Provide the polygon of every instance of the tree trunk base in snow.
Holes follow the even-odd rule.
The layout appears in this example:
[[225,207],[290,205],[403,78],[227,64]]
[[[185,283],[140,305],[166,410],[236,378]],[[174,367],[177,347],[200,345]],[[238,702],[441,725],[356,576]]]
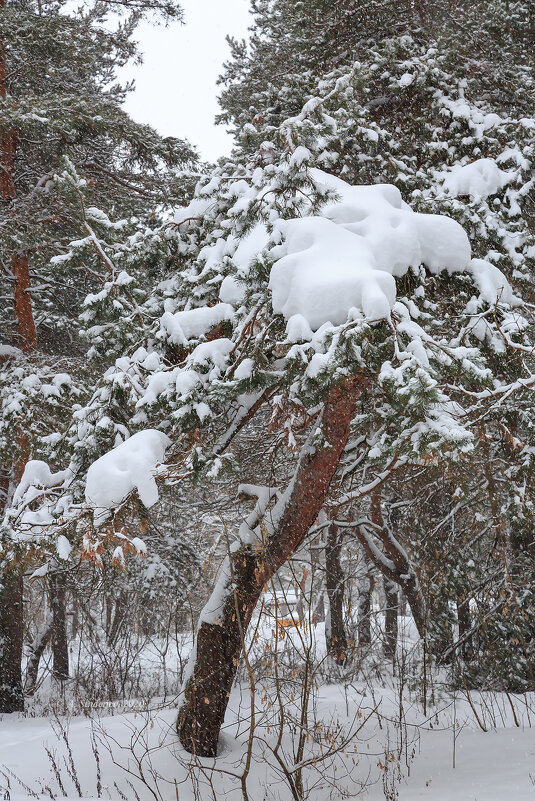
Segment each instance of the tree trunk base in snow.
[[[199,666],[188,688],[188,704],[180,710],[177,722],[177,730],[182,744],[187,751],[199,757],[215,757],[217,753],[219,734],[224,718],[236,669],[234,652],[240,653],[241,643],[236,648],[236,643],[231,641],[228,633],[220,626],[203,623],[197,634],[197,657],[196,662]],[[202,669],[202,665],[209,665],[214,669],[209,672]]]
[[257,556],[251,546],[245,546],[233,554],[228,562],[233,589],[226,595],[221,608],[216,614],[218,623],[201,622],[197,634],[194,673],[188,681],[185,690],[187,702],[180,710],[177,722],[177,730],[182,744],[189,752],[202,757],[216,757],[219,735],[242,650],[243,636],[263,588],[263,582],[259,583]]

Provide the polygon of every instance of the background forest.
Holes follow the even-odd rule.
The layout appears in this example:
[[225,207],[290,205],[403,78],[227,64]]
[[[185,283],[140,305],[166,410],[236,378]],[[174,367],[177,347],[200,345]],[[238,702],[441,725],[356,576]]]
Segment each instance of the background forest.
[[[232,154],[205,164],[192,144],[133,121],[122,108],[131,85],[119,82],[124,66],[141,58],[135,34],[141,22],[183,21],[180,5],[164,0],[0,0],[0,267],[1,275],[0,420],[0,792],[5,798],[240,799],[244,801],[363,798],[501,801],[535,795],[535,544],[534,536],[535,238],[535,3],[530,0],[252,0],[249,40],[229,39],[230,57],[221,68],[218,121],[233,134]],[[20,757],[31,740],[33,758]]]

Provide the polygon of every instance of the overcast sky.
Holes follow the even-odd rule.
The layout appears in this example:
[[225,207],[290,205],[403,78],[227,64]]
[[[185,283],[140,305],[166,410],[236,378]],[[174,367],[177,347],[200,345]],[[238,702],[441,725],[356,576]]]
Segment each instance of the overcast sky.
[[204,159],[215,160],[218,156],[230,153],[231,141],[222,126],[215,126],[213,121],[218,109],[216,80],[230,51],[224,37],[229,34],[242,38],[246,36],[250,18],[248,12],[249,0],[183,0],[182,4],[186,17],[186,25],[175,24],[165,28],[146,25],[139,29],[137,37],[145,54],[143,66],[129,69],[126,74],[136,80],[136,91],[127,100],[126,109],[137,121],[149,123],[163,135],[189,139],[196,146]]

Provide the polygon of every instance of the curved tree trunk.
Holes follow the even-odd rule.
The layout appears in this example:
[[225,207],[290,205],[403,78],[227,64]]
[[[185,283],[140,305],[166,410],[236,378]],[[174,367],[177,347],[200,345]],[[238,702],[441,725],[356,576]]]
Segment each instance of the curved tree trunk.
[[[415,570],[406,551],[398,541],[389,527],[385,526],[381,510],[381,492],[379,488],[372,494],[371,503],[371,518],[374,525],[373,533],[364,527],[356,528],[356,534],[358,539],[368,556],[385,577],[399,586],[405,595],[410,608],[420,638],[427,640],[427,616],[426,607]],[[379,549],[374,542],[374,538],[378,538],[384,550]]]
[[325,502],[329,487],[349,435],[349,428],[359,397],[370,382],[362,375],[344,380],[344,384],[331,386],[324,406],[322,428],[327,446],[321,449],[312,448],[309,444],[302,449],[296,470],[284,496],[258,526],[260,514],[251,517],[246,530],[241,529],[242,543],[231,548],[211,597],[200,616],[195,646],[188,666],[183,701],[177,718],[177,729],[182,745],[197,756],[216,757],[218,740],[233,682],[242,651],[243,638],[253,612],[266,584],[302,542]]
[[52,624],[52,617],[50,616],[45,623],[43,627],[38,633],[33,644],[31,654],[28,660],[26,671],[25,686],[24,691],[27,696],[32,696],[36,690],[40,661],[47,646],[52,638],[53,627]]
[[65,575],[60,573],[51,573],[48,577],[48,587],[50,606],[51,611],[47,620],[33,643],[32,652],[27,663],[25,686],[25,694],[30,696],[34,694],[36,688],[40,661],[47,646],[51,643],[53,660],[53,675],[55,679],[62,681],[69,678],[69,662],[65,607]]
[[342,545],[342,537],[336,525],[331,524],[328,529],[327,540],[325,552],[326,576],[326,587],[329,604],[326,626],[326,642],[328,655],[338,664],[343,666],[346,662],[348,657],[348,641],[344,625],[343,610],[344,588],[344,575],[340,561]]

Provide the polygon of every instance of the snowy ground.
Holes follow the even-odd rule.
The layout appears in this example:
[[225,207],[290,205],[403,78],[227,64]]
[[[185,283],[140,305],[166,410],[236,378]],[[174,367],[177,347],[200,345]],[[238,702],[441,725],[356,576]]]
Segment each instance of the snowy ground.
[[[83,694],[77,700],[68,684],[66,697],[59,696],[48,678],[42,682],[38,697],[28,706],[26,715],[5,715],[0,721],[0,797],[20,801],[32,798],[96,798],[137,801],[292,801],[291,783],[298,777],[297,767],[302,766],[303,798],[309,801],[326,801],[358,796],[371,801],[535,801],[535,694],[519,696],[491,693],[447,693],[436,674],[427,686],[425,709],[418,674],[415,626],[410,618],[400,618],[399,664],[405,664],[405,671],[394,676],[371,654],[351,675],[326,664],[324,624],[285,631],[283,638],[274,639],[273,621],[261,619],[249,655],[256,679],[254,732],[250,739],[251,693],[245,670],[232,694],[217,760],[194,760],[180,747],[174,728],[178,699],[170,695],[158,701],[106,702],[106,692],[92,717],[64,714],[65,709],[91,708]],[[145,681],[135,686],[165,689],[171,694],[179,684],[178,664],[183,664],[191,647],[191,635],[186,634],[165,650],[164,643],[150,642],[139,651],[139,668]],[[298,673],[309,645],[314,646],[309,654],[315,674],[306,729],[309,734],[300,759],[296,756],[300,726],[300,679]],[[283,680],[277,692],[268,657],[276,647]],[[279,710],[284,713],[284,735],[277,751]],[[380,635],[382,616],[376,616],[376,635]],[[249,745],[250,770],[243,781]]]
[[[342,792],[359,793],[371,801],[398,798],[402,801],[532,801],[535,797],[535,698],[527,699],[533,709],[526,707],[524,697],[513,699],[518,726],[515,722],[506,696],[471,697],[481,721],[489,725],[492,717],[497,725],[483,733],[466,699],[443,699],[432,713],[407,702],[400,715],[399,699],[388,689],[367,690],[362,698],[363,688],[331,685],[319,689],[315,714],[327,723],[336,718],[346,727],[359,708],[363,720],[376,708],[357,737],[357,753],[352,746],[332,760],[327,760],[318,771],[313,765],[304,771],[304,785],[313,801],[342,798]],[[234,693],[222,741],[222,755],[216,760],[199,760],[196,766],[178,744],[173,731],[174,711],[171,707],[157,709],[150,713],[116,714],[92,720],[80,717],[55,720],[5,715],[0,724],[0,763],[4,775],[0,776],[0,796],[17,800],[40,797],[135,799],[134,786],[142,801],[155,797],[167,800],[192,801],[214,798],[210,785],[211,781],[217,799],[243,800],[239,778],[244,770],[248,727],[237,722],[239,708],[243,715],[248,703],[248,688],[243,686]],[[271,736],[261,725],[254,742],[252,766],[246,785],[250,801],[290,801],[291,793],[266,746]],[[292,737],[287,735],[282,752],[286,763],[291,767]],[[93,751],[97,750],[100,763],[98,770]],[[72,763],[67,749],[66,741],[72,752]],[[139,780],[142,771],[146,784]]]

